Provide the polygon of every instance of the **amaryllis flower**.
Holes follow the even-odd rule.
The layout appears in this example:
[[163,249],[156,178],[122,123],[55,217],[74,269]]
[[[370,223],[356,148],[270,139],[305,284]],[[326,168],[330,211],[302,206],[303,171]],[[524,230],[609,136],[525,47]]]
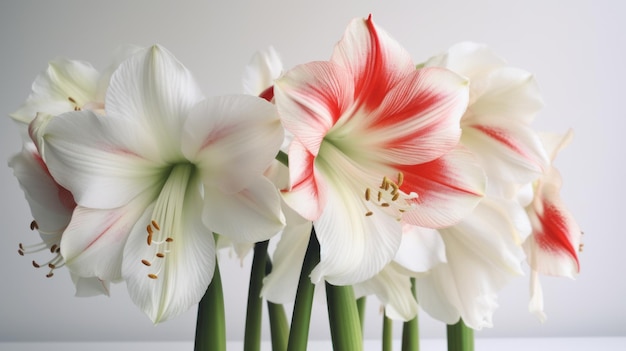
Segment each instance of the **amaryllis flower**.
[[295,135],[289,153],[291,188],[285,195],[286,201],[302,216],[314,222],[321,248],[321,260],[311,276],[314,283],[324,279],[333,284],[350,284],[368,279],[381,270],[394,256],[401,239],[401,221],[427,227],[439,227],[453,224],[470,211],[480,198],[484,180],[482,170],[473,161],[471,154],[457,147],[460,135],[459,121],[467,106],[468,92],[467,80],[445,69],[435,68],[416,70],[407,52],[387,34],[376,26],[370,18],[352,21],[329,62],[314,62],[298,66],[284,74],[275,84],[275,101],[286,129]]
[[[572,215],[561,200],[560,193],[562,182],[560,174],[552,164],[545,172],[533,185],[533,199],[526,209],[532,226],[532,233],[524,243],[527,260],[532,270],[531,281],[531,295],[530,310],[536,314],[542,321],[546,319],[543,309],[543,301],[541,288],[538,278],[538,274],[575,278],[580,270],[580,266],[578,254],[582,249],[581,239],[582,233]],[[570,130],[564,136],[548,135],[543,135],[543,140],[552,162],[556,156],[571,140],[574,133]]]
[[[33,143],[25,143],[22,151],[9,160],[9,165],[12,169],[24,193],[34,219],[31,223],[31,230],[35,230],[39,233],[41,241],[34,244],[26,244],[20,243],[18,251],[20,255],[34,257],[31,264],[36,268],[46,270],[46,277],[52,277],[57,269],[63,267],[65,263],[60,251],[60,242],[64,231],[70,221],[71,216],[76,205],[71,193],[59,185],[52,177]],[[82,277],[72,274],[72,279],[76,287],[76,296],[89,296],[102,294],[109,295],[109,283],[94,277]]]
[[212,278],[215,259],[213,232],[247,241],[266,240],[280,230],[283,224],[279,197],[273,185],[262,174],[276,154],[283,137],[281,124],[273,105],[261,98],[250,96],[234,96],[204,99],[189,71],[164,48],[154,46],[140,51],[121,64],[112,76],[105,100],[105,117],[89,111],[70,112],[54,118],[38,131],[38,139],[44,140],[44,158],[51,173],[58,182],[72,193],[78,205],[61,241],[61,252],[71,270],[81,275],[110,280],[124,279],[134,302],[155,322],[166,320],[181,313],[200,300]]
[[445,67],[469,79],[470,85],[468,107],[461,120],[462,135],[461,143],[475,154],[487,174],[490,193],[512,198],[519,184],[525,184],[537,178],[548,164],[548,159],[537,133],[530,125],[543,103],[536,81],[530,73],[510,65],[486,46],[471,42],[463,42],[453,46],[445,53],[432,58],[425,63],[424,67]]

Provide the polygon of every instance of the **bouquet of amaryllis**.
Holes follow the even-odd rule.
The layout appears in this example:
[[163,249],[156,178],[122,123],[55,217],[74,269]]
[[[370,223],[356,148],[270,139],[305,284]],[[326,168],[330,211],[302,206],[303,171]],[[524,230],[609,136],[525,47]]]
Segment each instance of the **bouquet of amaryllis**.
[[[50,277],[61,267],[69,269],[79,297],[108,293],[109,283],[126,282],[131,299],[155,324],[173,318],[199,303],[195,349],[220,350],[225,348],[224,306],[216,250],[231,246],[241,257],[254,249],[244,340],[246,350],[259,349],[263,300],[268,302],[273,350],[306,350],[314,288],[324,283],[333,347],[338,350],[361,350],[364,298],[374,294],[384,307],[383,349],[392,349],[391,320],[404,321],[403,350],[418,346],[416,316],[419,307],[448,325],[450,349],[472,348],[472,330],[491,326],[498,292],[512,278],[522,275],[524,262],[531,267],[530,309],[544,319],[539,274],[574,277],[578,273],[581,232],[560,199],[561,176],[551,164],[557,153],[570,141],[571,131],[562,136],[537,133],[530,125],[542,104],[533,75],[510,65],[483,45],[464,42],[418,65],[401,45],[374,23],[371,17],[353,19],[328,61],[308,62],[284,71],[277,53],[271,48],[257,54],[244,73],[245,94],[215,97],[204,96],[191,73],[166,49],[158,45],[145,48],[128,47],[120,51],[111,66],[101,73],[85,62],[57,58],[35,81],[29,98],[13,115],[23,136],[22,150],[9,161],[28,201],[41,243],[18,245],[21,256],[48,250],[47,259],[38,254],[32,263]],[[282,303],[294,305],[289,323]],[[268,252],[268,240],[278,240],[275,250]]]

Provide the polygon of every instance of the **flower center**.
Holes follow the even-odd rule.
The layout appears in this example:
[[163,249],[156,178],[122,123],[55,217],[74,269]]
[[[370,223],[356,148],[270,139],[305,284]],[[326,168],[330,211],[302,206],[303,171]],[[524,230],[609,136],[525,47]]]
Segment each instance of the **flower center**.
[[33,260],[32,263],[33,267],[38,268],[47,267],[49,270],[45,277],[50,278],[54,275],[53,271],[65,265],[64,260],[60,253],[60,245],[61,233],[52,233],[42,232],[34,219],[30,225],[31,231],[38,230],[42,236],[48,236],[51,238],[47,241],[43,240],[39,243],[28,245],[24,245],[23,243],[19,243],[18,254],[24,256],[27,254],[33,254],[48,250],[52,254],[52,258],[43,263]]
[[380,186],[375,191],[368,187],[365,190],[365,198],[367,211],[364,216],[372,216],[374,213],[367,207],[367,203],[383,208],[400,222],[402,214],[413,207],[414,207],[414,200],[418,198],[417,194],[413,192],[408,194],[400,190],[404,177],[403,173],[399,172],[397,175],[397,180],[395,181],[384,175]]
[[155,205],[150,222],[146,227],[146,243],[149,248],[152,255],[149,259],[144,258],[140,261],[144,265],[153,269],[147,276],[151,279],[157,279],[165,268],[165,263],[167,256],[171,253],[174,242],[174,237],[181,235],[183,230],[183,211],[185,198],[189,185],[190,181],[194,174],[195,166],[188,163],[176,164],[171,170],[165,183],[162,188]]

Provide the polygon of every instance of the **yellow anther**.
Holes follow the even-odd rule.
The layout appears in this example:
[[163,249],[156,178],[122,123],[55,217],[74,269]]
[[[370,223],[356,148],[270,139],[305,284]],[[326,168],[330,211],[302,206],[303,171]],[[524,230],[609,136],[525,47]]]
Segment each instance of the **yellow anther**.
[[393,195],[392,200],[392,201],[396,201],[399,197],[400,194],[397,192]]
[[381,203],[381,206],[384,207],[389,207],[390,205],[391,204],[384,202],[386,203]]
[[399,172],[397,176],[397,185],[399,188],[402,184],[404,179],[404,176],[402,172]]
[[150,273],[149,275],[148,273],[148,277],[151,279],[156,279],[159,277],[155,274]]
[[152,220],[151,223],[154,228],[158,230],[160,230],[160,227],[155,220]]

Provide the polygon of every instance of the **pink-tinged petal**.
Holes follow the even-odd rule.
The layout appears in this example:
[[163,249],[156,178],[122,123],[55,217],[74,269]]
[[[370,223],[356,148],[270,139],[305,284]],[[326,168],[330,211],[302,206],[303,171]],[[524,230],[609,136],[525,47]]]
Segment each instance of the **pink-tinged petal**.
[[311,221],[304,219],[295,212],[286,206],[284,206],[284,211],[286,219],[286,225],[281,235],[273,255],[272,256],[272,272],[263,279],[262,296],[269,301],[282,304],[292,303],[295,301],[298,282],[310,236],[312,225]]
[[[95,277],[108,281],[119,281],[122,277],[121,273],[123,249],[130,232],[136,225],[139,218],[144,214],[147,207],[150,202],[150,198],[144,195],[138,197],[125,206],[112,210],[100,210],[81,207],[77,207],[70,223],[63,235],[61,242],[61,252],[67,265],[74,274],[83,277]],[[142,229],[145,234],[145,225],[139,225]]]
[[276,81],[274,89],[276,104],[285,128],[295,136],[313,155],[317,155],[322,140],[327,132],[350,107],[353,101],[353,84],[347,71],[330,62],[314,62],[300,65],[287,72],[284,76]]
[[178,213],[179,217],[167,212],[157,228],[153,226],[153,239],[148,245],[145,223],[150,223],[155,216],[159,217],[158,208],[151,207],[140,217],[132,231],[124,248],[124,257],[122,271],[131,298],[136,305],[145,312],[154,323],[165,321],[181,314],[200,301],[213,277],[215,264],[215,245],[212,232],[202,222],[202,200],[198,180],[191,177],[181,208],[167,208]]
[[542,274],[574,278],[578,273],[580,268],[578,253],[581,248],[581,231],[573,217],[562,202],[559,194],[562,182],[559,172],[552,166],[539,182],[536,191],[535,198],[527,210],[533,229],[532,235],[527,238],[524,244],[524,248],[528,257],[528,262],[534,270]]
[[37,224],[38,229],[44,233],[59,233],[63,231],[69,222],[73,211],[76,205],[71,193],[57,183],[50,174],[45,164],[32,143],[27,143],[21,152],[10,159],[9,164],[18,180],[30,207],[31,213]]
[[402,273],[402,269],[398,267],[392,262],[383,269],[382,271],[372,278],[363,282],[354,285],[354,291],[356,296],[360,296],[375,295],[385,307],[385,314],[390,318],[396,320],[407,321],[413,318],[417,315],[418,305],[415,297],[412,292],[410,278]]
[[452,225],[462,219],[471,212],[481,199],[486,183],[484,172],[475,160],[473,154],[461,147],[457,147],[452,151],[439,159],[423,164],[398,168],[404,175],[404,181],[400,189],[410,192],[415,192],[418,197],[413,200],[412,209],[404,213],[403,220],[410,224],[430,228],[439,228]]
[[466,79],[448,70],[436,68],[414,70],[390,90],[380,104],[368,115],[355,114],[351,121],[345,123],[346,129],[361,131],[365,143],[372,143],[382,159],[389,160],[389,163],[408,164],[424,163],[439,157],[456,146],[461,135],[459,122],[467,107],[468,95],[468,83]]
[[525,184],[537,178],[547,166],[549,161],[546,153],[536,132],[524,123],[512,120],[481,118],[475,120],[470,124],[464,124],[461,143],[474,153],[485,170],[490,180],[490,186],[505,186],[513,182],[520,184]]
[[291,145],[289,153],[289,170],[292,183],[289,191],[283,193],[283,197],[286,203],[303,217],[312,221],[320,217],[327,200],[327,190],[323,180],[317,177],[314,164],[315,158],[299,141],[294,140]]
[[[325,208],[319,219],[314,222],[317,237],[321,247],[320,261],[311,274],[311,280],[315,283],[325,280],[333,285],[349,285],[369,279],[382,270],[393,258],[400,244],[402,234],[400,222],[381,207],[377,206],[366,208],[365,203],[345,189],[335,189],[328,192],[328,200]],[[364,215],[369,211],[373,213],[369,216]],[[341,183],[336,185],[341,188]]]
[[122,63],[112,76],[107,94],[105,103],[107,115],[113,118],[121,118],[138,122],[150,131],[156,139],[160,141],[161,150],[167,157],[179,157],[179,147],[181,136],[182,123],[193,106],[202,99],[202,95],[192,75],[171,53],[161,46],[156,45],[140,51]]
[[415,69],[410,56],[406,50],[383,30],[375,25],[370,15],[367,19],[358,18],[351,21],[342,39],[336,46],[330,61],[339,65],[349,72],[354,82],[354,96],[358,105],[364,106],[366,110],[375,109],[383,100],[387,92],[409,73]]
[[213,232],[232,237],[235,241],[246,242],[255,242],[269,239],[283,229],[285,221],[281,208],[280,196],[272,183],[266,177],[259,176],[250,183],[249,187],[236,193],[225,193],[213,184],[204,183],[204,205],[203,218],[204,222]]
[[159,174],[164,163],[158,159],[155,142],[135,123],[118,119],[100,117],[89,111],[72,112],[53,118],[46,127],[42,138],[45,142],[44,158],[52,175],[61,185],[70,190],[79,205],[92,208],[114,208],[125,205],[139,194],[158,185],[162,180]]
[[204,180],[228,193],[237,192],[246,187],[248,183],[263,173],[269,166],[278,152],[283,139],[283,129],[274,105],[258,97],[243,95],[207,99],[196,105],[190,113],[185,125],[182,149],[186,157],[198,167],[203,174],[210,175]]

